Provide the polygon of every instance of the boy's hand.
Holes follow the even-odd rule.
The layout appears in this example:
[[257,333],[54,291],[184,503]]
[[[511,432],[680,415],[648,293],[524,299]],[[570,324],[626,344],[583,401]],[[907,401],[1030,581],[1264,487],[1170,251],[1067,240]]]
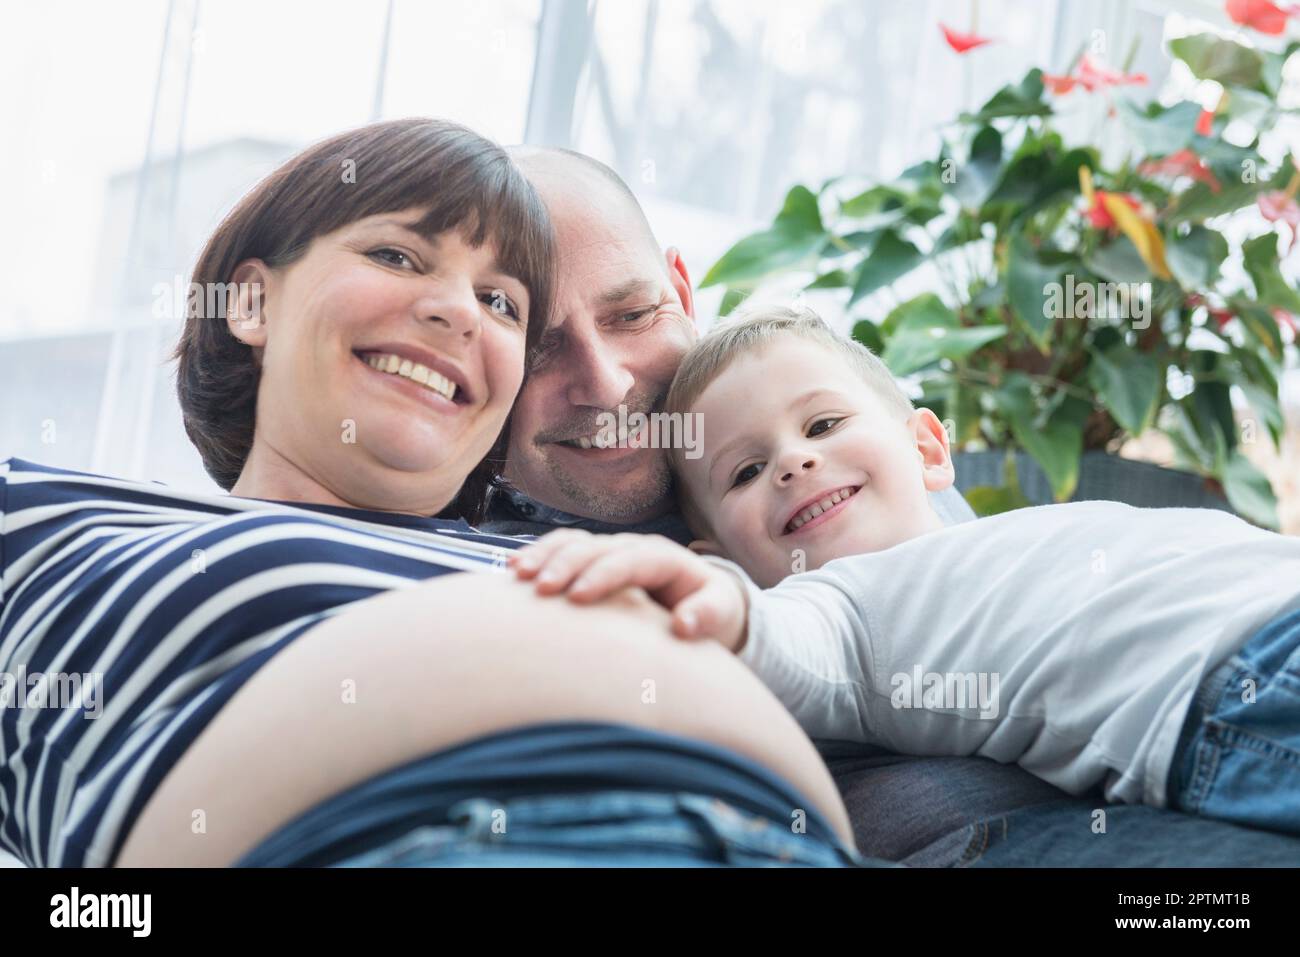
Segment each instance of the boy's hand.
[[560,529],[511,554],[507,562],[521,579],[535,579],[539,595],[566,592],[571,601],[579,603],[595,602],[627,586],[639,586],[672,613],[672,632],[682,638],[713,638],[735,653],[744,645],[747,608],[745,594],[739,581],[726,570],[714,567],[689,550],[661,536],[630,533],[599,535],[576,529]]

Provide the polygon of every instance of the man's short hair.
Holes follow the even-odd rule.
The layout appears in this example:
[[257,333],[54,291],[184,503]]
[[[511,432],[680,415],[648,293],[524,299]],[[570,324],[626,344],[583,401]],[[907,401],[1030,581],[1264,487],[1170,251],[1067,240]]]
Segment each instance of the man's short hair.
[[[739,308],[725,323],[709,331],[685,355],[669,388],[664,407],[667,413],[687,413],[707,388],[739,358],[764,351],[784,335],[793,335],[820,345],[846,362],[887,408],[906,420],[916,409],[883,362],[865,346],[832,330],[817,313],[808,308],[766,304],[756,304]],[[669,459],[678,478],[676,485],[680,507],[692,530],[701,535],[710,534],[710,526],[694,504],[681,476],[681,450],[673,449]]]

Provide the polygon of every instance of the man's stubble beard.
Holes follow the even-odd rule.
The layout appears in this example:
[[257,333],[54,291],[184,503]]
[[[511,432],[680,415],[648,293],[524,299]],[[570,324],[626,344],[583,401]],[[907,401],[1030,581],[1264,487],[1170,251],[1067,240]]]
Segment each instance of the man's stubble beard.
[[666,455],[658,454],[652,469],[636,487],[625,491],[615,491],[602,488],[594,488],[576,481],[561,465],[548,457],[546,461],[547,469],[556,485],[564,496],[579,507],[567,510],[600,521],[616,524],[626,524],[632,521],[629,517],[661,514],[670,510],[673,483]]

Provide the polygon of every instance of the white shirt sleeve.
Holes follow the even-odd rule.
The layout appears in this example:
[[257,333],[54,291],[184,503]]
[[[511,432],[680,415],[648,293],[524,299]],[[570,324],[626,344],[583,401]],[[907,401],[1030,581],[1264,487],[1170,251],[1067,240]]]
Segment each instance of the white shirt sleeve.
[[706,556],[707,561],[736,575],[743,584],[748,600],[747,639],[738,657],[762,680],[811,737],[877,743],[868,721],[869,705],[876,693],[873,686],[874,665],[865,603],[856,596],[849,580],[825,569],[793,576],[766,592],[760,589],[737,564],[718,557]]

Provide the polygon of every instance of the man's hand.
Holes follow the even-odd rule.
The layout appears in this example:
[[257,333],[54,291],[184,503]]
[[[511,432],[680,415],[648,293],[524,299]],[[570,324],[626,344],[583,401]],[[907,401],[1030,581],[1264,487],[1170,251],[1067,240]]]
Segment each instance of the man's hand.
[[672,613],[672,631],[681,638],[713,638],[735,653],[744,645],[747,611],[746,597],[740,582],[729,572],[713,566],[689,550],[661,536],[630,533],[599,535],[576,529],[560,529],[513,553],[507,561],[521,579],[535,579],[538,594],[566,593],[576,603],[595,602],[623,588],[637,585]]

